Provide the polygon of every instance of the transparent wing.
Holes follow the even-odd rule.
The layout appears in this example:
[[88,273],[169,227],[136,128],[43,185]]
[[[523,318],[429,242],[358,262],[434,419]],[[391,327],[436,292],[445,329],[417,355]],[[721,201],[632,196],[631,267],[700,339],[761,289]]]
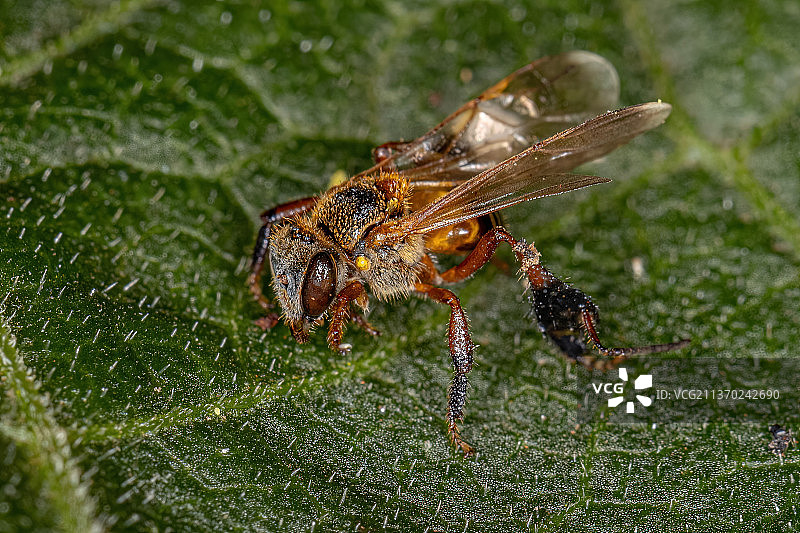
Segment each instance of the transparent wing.
[[660,102],[651,102],[609,112],[553,136],[504,161],[498,165],[462,183],[437,200],[403,218],[398,224],[398,231],[408,233],[424,233],[497,211],[524,201],[565,192],[610,180],[603,178],[566,173],[579,165],[608,153],[639,135],[663,123],[671,110],[671,105]]
[[361,174],[369,174],[381,171],[399,171],[412,182],[463,181],[484,171],[517,154],[531,145],[556,133],[615,107],[619,93],[619,79],[613,66],[600,56],[582,50],[536,60],[508,76],[462,107],[425,135],[409,143],[388,143],[374,150],[378,164]]

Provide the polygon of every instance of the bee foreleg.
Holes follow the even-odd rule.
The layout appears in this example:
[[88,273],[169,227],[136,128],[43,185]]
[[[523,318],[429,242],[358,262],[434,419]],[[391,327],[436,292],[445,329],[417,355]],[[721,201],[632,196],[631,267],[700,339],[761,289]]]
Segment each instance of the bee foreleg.
[[350,318],[350,314],[349,307],[352,302],[365,294],[364,288],[361,282],[357,281],[352,281],[336,295],[335,299],[329,310],[330,316],[330,322],[327,339],[331,349],[343,353],[349,352],[349,348],[342,344],[343,335],[346,328],[346,323]]
[[448,393],[448,400],[447,419],[449,437],[454,446],[468,456],[474,455],[475,449],[461,438],[457,423],[463,419],[468,387],[468,380],[467,375],[473,366],[473,346],[469,330],[468,319],[457,297],[449,290],[422,283],[416,283],[415,290],[437,302],[451,306],[451,314],[448,331],[448,343],[454,371],[453,378]]
[[381,332],[375,328],[367,321],[365,317],[357,312],[356,312],[351,315],[350,320],[357,325],[371,336],[380,336]]

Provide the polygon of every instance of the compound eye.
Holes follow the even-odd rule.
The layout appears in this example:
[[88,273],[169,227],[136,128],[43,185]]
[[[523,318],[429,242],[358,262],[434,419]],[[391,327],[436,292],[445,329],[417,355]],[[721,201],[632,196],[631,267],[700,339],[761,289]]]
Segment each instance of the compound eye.
[[301,301],[304,313],[311,318],[316,318],[326,311],[334,296],[336,284],[336,272],[334,263],[330,254],[326,252],[320,252],[313,256],[308,265],[303,283],[301,294]]

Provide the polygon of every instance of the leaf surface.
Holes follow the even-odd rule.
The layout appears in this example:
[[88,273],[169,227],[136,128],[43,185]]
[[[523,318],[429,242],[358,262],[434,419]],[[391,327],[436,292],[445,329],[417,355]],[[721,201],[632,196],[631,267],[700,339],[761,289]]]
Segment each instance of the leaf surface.
[[[781,461],[767,450],[771,423],[798,429],[797,390],[790,373],[736,363],[748,357],[791,361],[797,357],[800,285],[799,51],[787,39],[800,24],[796,4],[777,1],[737,7],[724,3],[618,2],[461,3],[129,1],[0,2],[0,220],[0,329],[0,530],[174,530],[617,531],[778,531],[797,527],[797,450]],[[606,56],[621,73],[622,106],[661,98],[675,106],[668,123],[587,168],[615,183],[512,208],[506,220],[514,234],[535,242],[549,268],[589,293],[602,310],[601,334],[608,344],[633,345],[693,338],[669,384],[689,383],[706,358],[723,360],[730,385],[788,390],[782,401],[737,403],[734,417],[706,403],[702,423],[617,424],[605,408],[578,419],[581,373],[547,345],[526,315],[528,306],[516,279],[490,267],[456,289],[469,316],[478,349],[463,434],[481,452],[474,462],[455,456],[446,441],[444,416],[450,364],[444,339],[448,310],[420,300],[375,305],[369,320],[384,333],[378,340],[352,328],[345,337],[355,348],[347,357],[331,354],[320,331],[300,347],[282,325],[264,334],[252,323],[260,314],[246,287],[247,263],[263,208],[321,191],[334,171],[357,172],[368,166],[371,146],[420,134],[484,88],[536,57],[583,48]]]

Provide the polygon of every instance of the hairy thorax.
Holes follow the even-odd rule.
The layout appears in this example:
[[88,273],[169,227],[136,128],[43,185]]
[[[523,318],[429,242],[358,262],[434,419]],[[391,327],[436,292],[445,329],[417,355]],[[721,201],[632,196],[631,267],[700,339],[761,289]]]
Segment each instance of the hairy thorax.
[[310,223],[314,225],[316,231],[326,236],[344,256],[349,268],[349,278],[366,282],[379,300],[408,295],[418,280],[419,263],[424,253],[424,243],[421,235],[400,235],[392,232],[395,223],[410,211],[409,202],[411,191],[407,180],[395,173],[366,176],[330,190],[321,197],[310,216]]

